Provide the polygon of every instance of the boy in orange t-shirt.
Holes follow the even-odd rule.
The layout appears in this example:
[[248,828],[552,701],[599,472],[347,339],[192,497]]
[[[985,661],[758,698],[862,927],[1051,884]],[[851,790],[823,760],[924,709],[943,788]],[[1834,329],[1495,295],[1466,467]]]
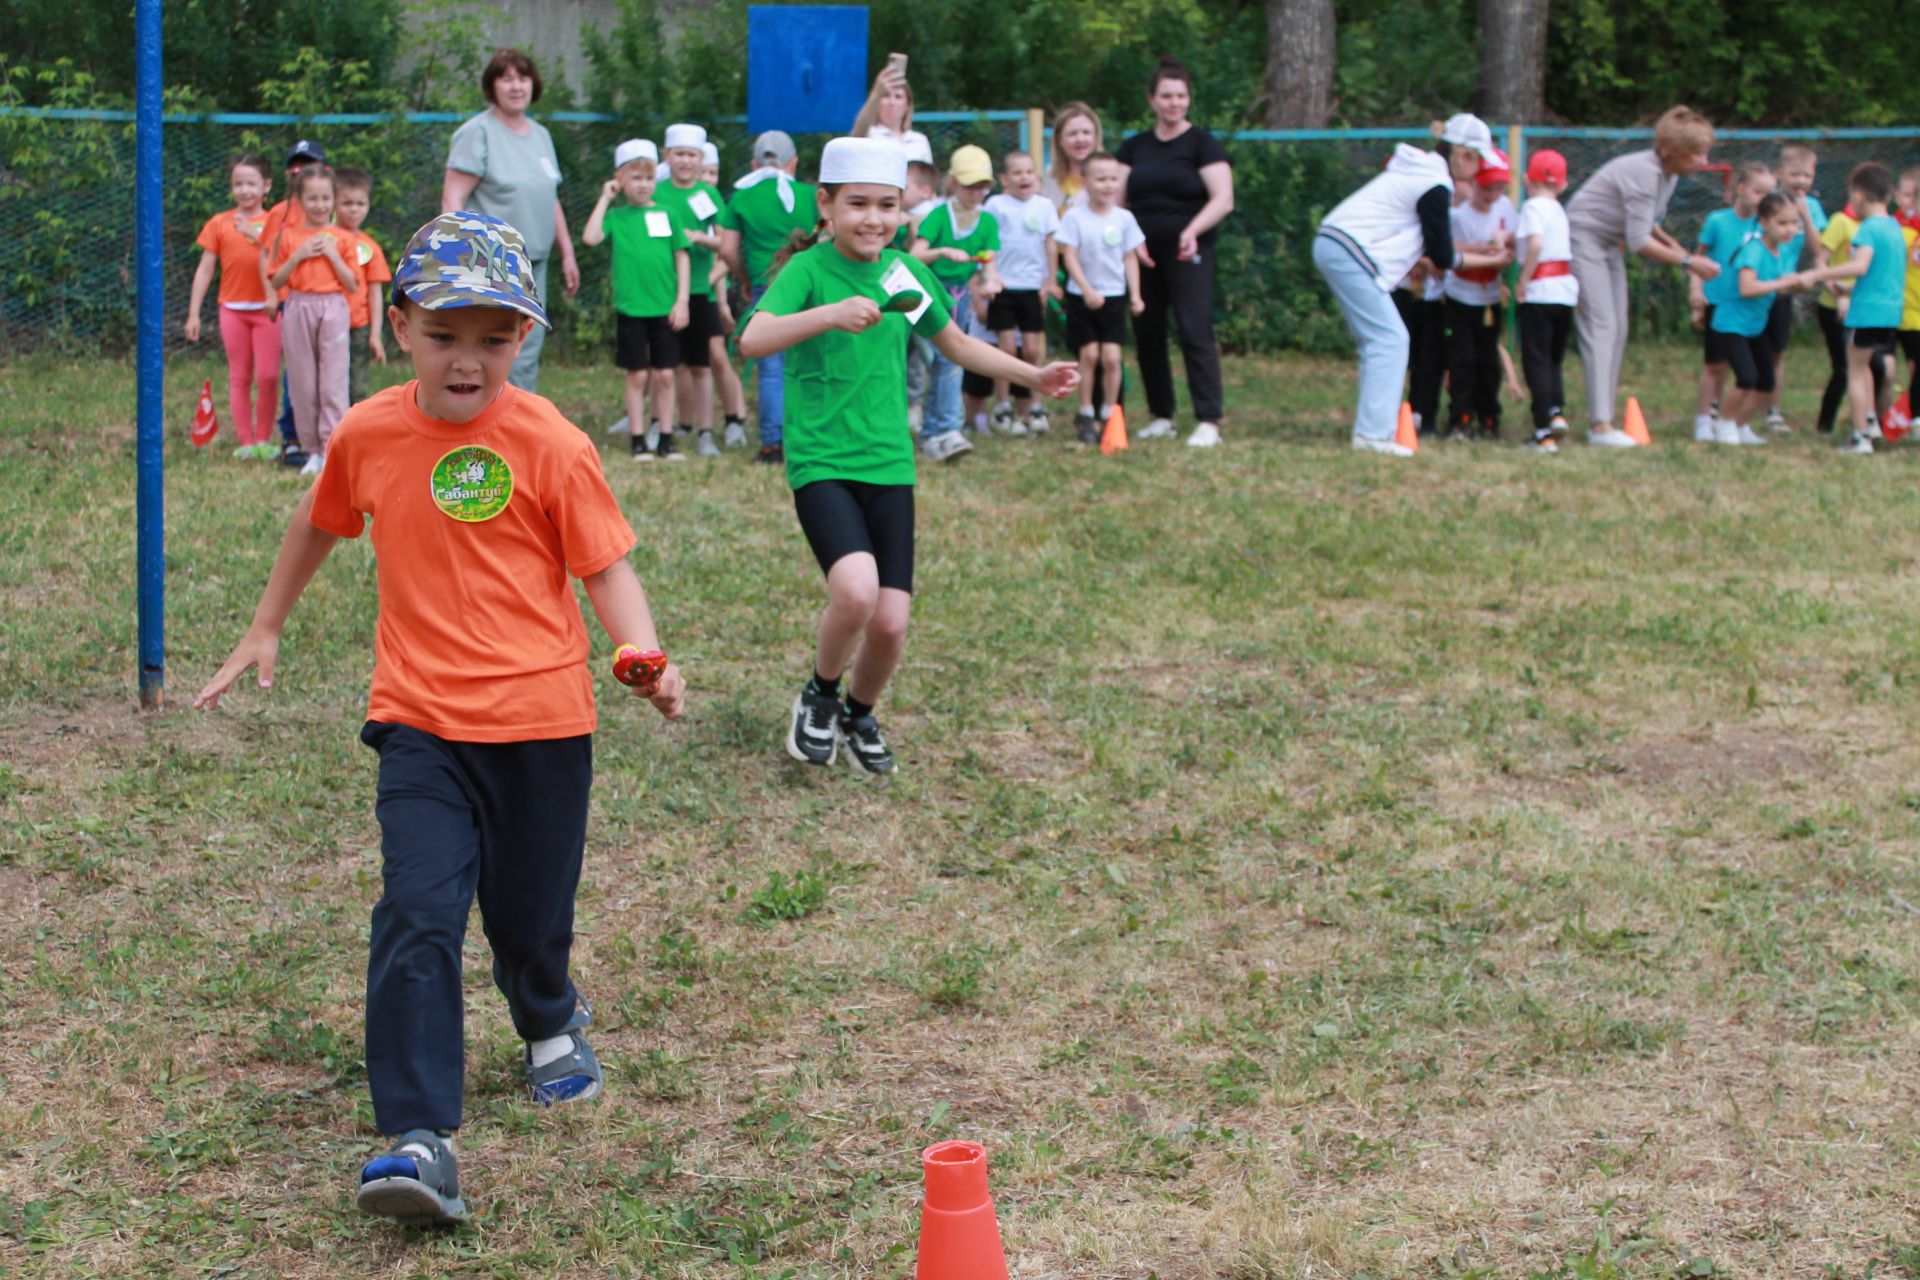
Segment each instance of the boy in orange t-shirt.
[[351,234],[354,249],[348,260],[361,279],[361,288],[349,295],[350,317],[349,340],[349,405],[368,398],[370,360],[384,366],[388,362],[382,336],[382,286],[393,279],[381,246],[362,228],[370,207],[371,176],[363,167],[341,166],[335,170],[335,225]]
[[[340,538],[360,536],[371,517],[380,605],[368,718],[360,737],[381,756],[375,811],[382,829],[383,893],[371,916],[365,1055],[376,1123],[393,1147],[361,1168],[355,1199],[364,1211],[406,1222],[449,1222],[465,1217],[451,1135],[462,1121],[463,1057],[461,949],[469,909],[477,893],[495,974],[526,1047],[523,1061],[532,1097],[543,1105],[597,1096],[604,1077],[585,1035],[591,1012],[569,977],[574,901],[583,858],[595,713],[587,635],[568,575],[580,578],[607,634],[650,650],[658,645],[645,594],[626,557],[636,541],[605,481],[595,444],[543,399],[506,382],[530,326],[546,322],[521,234],[497,218],[465,212],[440,215],[414,235],[399,263],[388,320],[417,377],[355,406],[338,428],[319,478],[297,506],[249,631],[193,704],[211,710],[251,667],[270,688],[287,613]],[[670,720],[684,710],[684,678],[669,664],[653,687],[634,690]]]

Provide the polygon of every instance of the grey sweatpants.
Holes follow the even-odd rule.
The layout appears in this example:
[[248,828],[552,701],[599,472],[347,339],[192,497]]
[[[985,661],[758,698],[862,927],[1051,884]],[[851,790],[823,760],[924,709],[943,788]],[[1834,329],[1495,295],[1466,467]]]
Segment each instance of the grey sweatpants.
[[1615,399],[1628,338],[1628,297],[1624,251],[1616,245],[1611,246],[1575,230],[1571,238],[1571,270],[1580,287],[1575,320],[1586,383],[1590,422],[1615,424]]

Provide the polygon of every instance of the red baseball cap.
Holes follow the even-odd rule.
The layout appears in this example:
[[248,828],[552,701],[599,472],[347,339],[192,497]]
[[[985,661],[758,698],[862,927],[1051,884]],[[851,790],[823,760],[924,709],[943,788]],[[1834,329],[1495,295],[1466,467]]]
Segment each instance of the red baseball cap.
[[1510,161],[1506,154],[1497,148],[1492,148],[1495,159],[1484,162],[1475,177],[1476,184],[1483,186],[1496,186],[1507,185],[1511,180]]
[[1567,164],[1564,156],[1555,150],[1545,149],[1534,152],[1528,158],[1527,175],[1528,181],[1565,183],[1567,176]]

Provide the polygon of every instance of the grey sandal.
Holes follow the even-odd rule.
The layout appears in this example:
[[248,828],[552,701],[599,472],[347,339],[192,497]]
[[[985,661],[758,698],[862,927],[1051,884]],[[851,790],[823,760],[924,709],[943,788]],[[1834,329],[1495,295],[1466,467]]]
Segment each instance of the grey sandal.
[[459,1195],[456,1158],[444,1138],[431,1130],[413,1130],[401,1135],[389,1152],[368,1162],[361,1171],[356,1203],[362,1211],[406,1224],[430,1225],[455,1223],[465,1218],[468,1210]]
[[583,1030],[591,1021],[590,1010],[583,1000],[570,1021],[558,1034],[567,1034],[573,1043],[570,1052],[542,1066],[533,1066],[530,1047],[525,1053],[523,1061],[532,1099],[544,1107],[563,1102],[584,1102],[597,1097],[603,1089],[603,1071]]

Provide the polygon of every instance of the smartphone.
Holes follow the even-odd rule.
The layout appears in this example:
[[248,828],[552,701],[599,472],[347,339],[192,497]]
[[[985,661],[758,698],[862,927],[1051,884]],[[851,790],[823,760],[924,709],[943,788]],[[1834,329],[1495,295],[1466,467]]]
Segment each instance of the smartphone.
[[907,76],[908,55],[892,51],[888,56],[886,67],[889,72],[903,79]]

